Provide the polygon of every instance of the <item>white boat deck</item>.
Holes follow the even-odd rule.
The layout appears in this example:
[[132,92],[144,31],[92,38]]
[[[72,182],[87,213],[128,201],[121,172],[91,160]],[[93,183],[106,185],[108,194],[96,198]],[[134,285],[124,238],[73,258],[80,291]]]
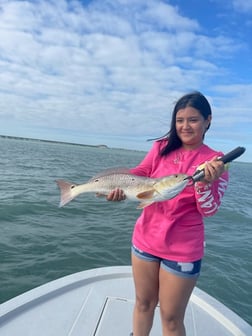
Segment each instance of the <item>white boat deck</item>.
[[[132,324],[132,315],[134,303],[134,287],[130,265],[121,267],[110,267],[94,269],[73,274],[45,284],[6,302],[0,305],[0,336],[6,336],[125,336],[129,336]],[[187,336],[252,336],[252,327],[226,307],[199,289],[195,288],[186,311],[185,323],[187,331]],[[161,327],[158,307],[157,307],[151,336],[162,336]]]

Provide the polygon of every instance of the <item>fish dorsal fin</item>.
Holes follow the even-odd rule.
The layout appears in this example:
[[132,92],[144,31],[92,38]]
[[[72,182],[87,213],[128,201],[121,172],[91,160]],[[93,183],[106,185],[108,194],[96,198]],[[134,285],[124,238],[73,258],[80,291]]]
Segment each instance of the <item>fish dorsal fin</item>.
[[152,189],[142,192],[141,192],[136,195],[137,198],[142,200],[143,198],[143,200],[147,199],[151,199],[153,197],[155,190],[156,189]]
[[113,174],[130,174],[130,172],[129,168],[123,167],[117,167],[113,168],[109,168],[104,170],[97,174],[93,176],[90,180],[91,181],[95,179],[107,176]]

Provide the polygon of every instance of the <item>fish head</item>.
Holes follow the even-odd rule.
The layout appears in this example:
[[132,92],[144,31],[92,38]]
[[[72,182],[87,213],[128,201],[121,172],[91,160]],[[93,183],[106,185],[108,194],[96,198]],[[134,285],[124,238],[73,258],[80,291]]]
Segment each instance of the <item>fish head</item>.
[[157,199],[160,200],[168,200],[173,198],[176,196],[187,186],[188,182],[188,175],[184,174],[174,174],[172,175],[166,176],[162,178],[156,183],[154,187],[157,193]]

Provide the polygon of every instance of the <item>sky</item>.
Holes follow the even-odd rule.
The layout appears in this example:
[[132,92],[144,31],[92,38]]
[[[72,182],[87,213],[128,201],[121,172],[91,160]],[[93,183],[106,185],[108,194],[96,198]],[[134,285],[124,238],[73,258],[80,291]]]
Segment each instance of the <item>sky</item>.
[[153,144],[146,139],[162,136],[169,130],[172,111],[175,103],[182,95],[195,90],[202,92],[212,105],[213,121],[205,139],[206,143],[214,149],[227,152],[238,146],[244,146],[246,151],[239,161],[252,162],[252,0],[120,0],[38,0],[28,1],[0,0],[0,135],[6,135],[96,145],[104,144],[111,147],[141,150],[148,150]]

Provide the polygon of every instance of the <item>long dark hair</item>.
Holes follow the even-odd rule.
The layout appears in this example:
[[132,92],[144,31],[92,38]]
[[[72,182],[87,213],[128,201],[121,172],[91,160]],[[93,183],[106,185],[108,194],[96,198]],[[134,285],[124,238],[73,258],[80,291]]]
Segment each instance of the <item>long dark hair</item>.
[[[166,155],[172,151],[181,147],[182,143],[176,132],[176,115],[179,110],[188,107],[192,107],[198,110],[205,120],[212,114],[211,107],[208,101],[204,95],[197,91],[190,93],[183,96],[178,100],[173,110],[171,123],[170,130],[163,136],[155,140],[168,139],[167,145],[161,150],[160,155],[162,156]],[[207,130],[209,129],[210,123],[208,124]]]

